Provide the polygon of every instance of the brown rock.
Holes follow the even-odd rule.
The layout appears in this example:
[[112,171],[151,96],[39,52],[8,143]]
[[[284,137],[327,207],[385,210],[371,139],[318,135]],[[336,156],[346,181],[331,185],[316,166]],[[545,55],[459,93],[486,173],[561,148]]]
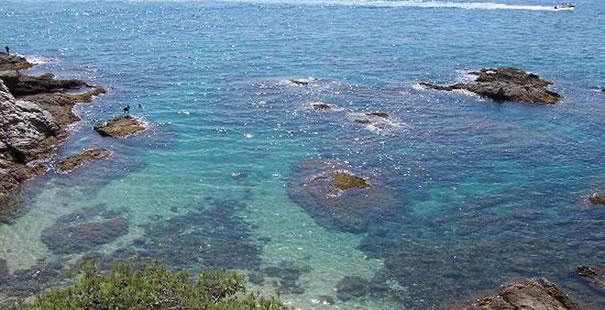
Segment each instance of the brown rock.
[[104,123],[95,125],[93,129],[103,136],[118,137],[122,137],[130,135],[140,131],[144,130],[145,128],[138,120],[133,117],[127,115],[125,116],[119,116],[112,119]]
[[24,70],[33,67],[33,64],[27,61],[24,57],[12,54],[7,54],[2,52],[0,55],[0,71],[13,70]]
[[497,294],[483,297],[478,299],[474,302],[466,304],[454,305],[445,308],[452,310],[515,310],[519,309],[530,310],[581,310],[580,306],[576,303],[566,294],[559,289],[555,284],[544,278],[532,278],[508,283],[502,286],[499,290]]
[[108,158],[111,154],[108,150],[100,148],[98,149],[92,149],[86,150],[80,154],[70,156],[60,162],[56,167],[62,172],[68,172],[73,170],[87,162],[91,161],[104,159]]
[[478,76],[474,82],[466,83],[459,83],[448,86],[441,86],[421,81],[420,85],[426,88],[445,91],[460,90],[467,90],[482,96],[499,101],[517,101],[535,104],[554,104],[559,102],[562,97],[558,94],[547,89],[552,83],[532,73],[528,73],[522,70],[515,68],[497,68],[493,69],[483,69],[477,72],[471,72],[471,74]]
[[355,175],[350,172],[344,171],[336,171],[328,173],[328,175],[332,181],[333,187],[340,190],[361,189],[366,188],[370,186],[368,182],[363,178]]

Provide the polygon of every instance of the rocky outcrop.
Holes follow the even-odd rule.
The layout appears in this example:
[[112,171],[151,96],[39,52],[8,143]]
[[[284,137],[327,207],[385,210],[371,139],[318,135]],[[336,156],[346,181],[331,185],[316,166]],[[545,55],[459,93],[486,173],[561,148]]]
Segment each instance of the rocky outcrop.
[[598,193],[593,193],[588,199],[588,200],[591,204],[600,205],[605,205],[605,197]]
[[80,120],[79,116],[73,112],[73,107],[78,103],[86,103],[91,102],[94,97],[106,93],[106,89],[99,87],[93,88],[95,89],[80,93],[45,93],[20,97],[24,100],[35,102],[43,109],[51,113],[57,122],[61,125],[66,125],[71,124]]
[[99,160],[108,158],[111,154],[108,150],[100,148],[98,149],[90,149],[85,151],[80,154],[70,156],[63,160],[58,163],[57,169],[62,172],[68,172],[73,170],[79,167],[85,163],[91,161]]
[[46,158],[56,145],[65,135],[50,113],[42,109],[34,103],[15,99],[0,80],[0,219],[9,213],[8,207],[12,204],[11,193],[17,188],[19,184],[28,179],[44,172],[45,168],[40,165],[33,164],[32,161]]
[[326,103],[320,102],[315,102],[311,104],[311,106],[312,108],[317,111],[328,111],[332,110],[332,106]]
[[7,54],[2,52],[0,55],[0,71],[13,70],[22,70],[27,69],[33,67],[33,64],[27,61],[24,57],[12,54]]
[[309,213],[319,223],[329,228],[337,227],[344,231],[355,232],[362,232],[366,230],[368,223],[379,221],[384,217],[391,216],[398,204],[393,194],[373,174],[365,175],[354,171],[342,163],[318,160],[305,161],[295,169],[292,179],[288,182],[288,190],[289,196]]
[[558,288],[555,284],[544,278],[532,278],[508,283],[502,286],[499,290],[497,294],[482,297],[471,303],[447,306],[446,309],[455,310],[513,310],[517,309],[532,310],[581,310],[580,306],[575,302],[565,293]]
[[477,72],[470,72],[470,74],[477,76],[475,82],[465,83],[459,83],[447,86],[436,85],[426,82],[421,82],[420,85],[426,88],[445,91],[460,90],[466,90],[497,101],[517,101],[535,104],[554,104],[559,102],[562,96],[548,89],[552,82],[543,79],[535,74],[526,72],[516,68],[496,68],[494,69],[482,69]]
[[50,73],[46,73],[38,76],[31,76],[23,74],[15,70],[10,71],[4,71],[0,72],[0,78],[9,90],[14,96],[22,96],[39,94],[44,93],[51,93],[58,92],[85,87],[91,87],[87,83],[76,79],[63,80],[55,79],[54,75]]
[[112,119],[103,123],[98,124],[94,126],[94,130],[98,132],[101,136],[118,137],[124,137],[135,133],[144,130],[145,128],[141,122],[135,118],[127,115],[125,116],[119,116]]
[[90,101],[93,97],[105,91],[100,87],[84,93],[66,93],[65,90],[90,86],[86,83],[78,80],[56,80],[52,74],[45,74],[35,77],[26,75],[16,70],[25,69],[33,65],[18,55],[0,55],[0,92],[0,222],[15,214],[16,208],[12,195],[21,183],[31,178],[44,173],[47,169],[39,160],[44,160],[50,157],[59,143],[66,138],[67,132],[60,127],[80,119],[71,111],[76,102]]
[[290,83],[299,86],[307,86],[312,82],[317,80],[314,78],[295,78],[287,80]]

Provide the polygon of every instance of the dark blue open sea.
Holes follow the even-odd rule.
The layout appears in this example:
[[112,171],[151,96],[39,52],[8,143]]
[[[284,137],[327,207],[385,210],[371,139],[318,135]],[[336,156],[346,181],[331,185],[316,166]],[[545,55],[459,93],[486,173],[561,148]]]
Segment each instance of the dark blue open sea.
[[[549,0],[440,1],[303,0],[193,1],[0,1],[0,42],[40,64],[32,72],[52,71],[60,77],[85,79],[110,90],[92,103],[76,107],[83,120],[70,128],[71,136],[59,151],[58,158],[92,146],[103,146],[113,151],[113,160],[93,163],[70,174],[51,173],[26,185],[20,197],[24,212],[10,223],[0,225],[0,257],[7,261],[11,276],[0,288],[0,298],[30,294],[65,279],[59,270],[85,256],[108,261],[138,256],[158,258],[175,268],[195,271],[207,267],[227,267],[252,276],[251,288],[270,294],[279,291],[283,299],[300,309],[430,309],[489,291],[509,279],[544,275],[593,309],[605,309],[605,296],[583,284],[574,274],[575,266],[605,264],[605,209],[589,205],[585,200],[591,193],[605,190],[605,94],[596,90],[605,86],[605,1],[577,0],[576,11],[554,11]],[[374,210],[364,215],[365,227],[352,232],[310,212],[312,203],[294,195],[305,167],[320,159],[335,162],[375,179]],[[553,89],[565,97],[558,105],[538,106],[512,102],[499,103],[464,92],[440,92],[421,89],[417,82],[452,83],[469,79],[467,71],[496,66],[517,66],[554,82]],[[93,218],[119,216],[128,220],[128,233],[102,245],[62,253],[48,249],[51,228],[80,214]],[[94,123],[118,114],[126,103],[132,105],[132,113],[148,122],[149,130],[127,139],[100,138],[91,128]],[[364,296],[344,300],[337,298],[336,286],[342,279],[353,275],[369,281]],[[389,112],[391,121],[381,128],[351,122],[356,114],[377,111]],[[337,108],[329,113],[311,110],[311,102],[326,102]],[[313,78],[307,87],[288,83],[290,78]],[[321,295],[334,297],[334,305],[323,305]]]

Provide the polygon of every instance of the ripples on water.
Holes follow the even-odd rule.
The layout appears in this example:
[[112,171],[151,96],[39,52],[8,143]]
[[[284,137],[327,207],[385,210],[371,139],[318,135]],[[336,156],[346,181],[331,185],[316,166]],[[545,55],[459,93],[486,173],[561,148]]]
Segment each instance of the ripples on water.
[[[1,290],[5,295],[28,294],[61,280],[61,267],[85,255],[104,262],[136,255],[162,258],[175,267],[196,270],[204,266],[224,266],[248,272],[256,286],[270,292],[276,290],[300,308],[425,309],[487,290],[514,277],[546,276],[595,308],[603,307],[603,301],[571,275],[577,264],[600,264],[603,260],[603,211],[584,204],[587,194],[605,187],[602,116],[605,109],[605,96],[593,90],[605,84],[602,36],[604,8],[600,2],[584,0],[575,12],[551,12],[546,1],[534,6],[516,0],[501,4],[433,1],[303,2],[121,2],[9,3],[0,8],[3,17],[1,37],[18,51],[41,61],[36,71],[52,70],[60,76],[79,77],[110,88],[111,92],[79,110],[86,120],[75,127],[61,154],[69,154],[94,144],[113,149],[114,161],[91,165],[69,175],[49,175],[32,183],[23,193],[25,214],[0,228],[0,258],[5,258],[13,275]],[[287,194],[300,164],[311,159],[331,160],[379,177],[384,191],[396,199],[393,216],[373,217],[360,235],[344,232],[327,222],[316,221]],[[425,91],[414,86],[422,79],[446,83],[463,79],[465,70],[498,65],[518,66],[549,78],[566,99],[557,106],[537,107],[514,103],[501,104],[466,94]],[[89,209],[89,221],[126,218],[129,231],[113,241],[76,254],[54,254],[42,240],[68,216]],[[102,140],[90,129],[92,122],[117,114],[125,103],[145,106],[132,112],[152,123],[152,129],[127,140]],[[346,302],[336,299],[337,282],[351,274],[369,280],[369,295]],[[392,122],[380,128],[358,124],[350,120],[376,110],[390,113]],[[315,101],[336,106],[334,111],[320,113],[308,107]],[[292,85],[288,78],[316,78],[307,87]],[[335,306],[319,304],[321,294],[335,297]]]

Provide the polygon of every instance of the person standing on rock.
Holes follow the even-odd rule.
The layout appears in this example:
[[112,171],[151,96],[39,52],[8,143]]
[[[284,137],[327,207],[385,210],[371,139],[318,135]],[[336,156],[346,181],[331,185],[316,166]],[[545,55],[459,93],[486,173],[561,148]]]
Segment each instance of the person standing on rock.
[[123,110],[123,114],[124,114],[128,115],[130,111],[130,106],[128,105],[124,107]]
[[10,54],[10,51],[9,46],[5,46],[6,54]]

